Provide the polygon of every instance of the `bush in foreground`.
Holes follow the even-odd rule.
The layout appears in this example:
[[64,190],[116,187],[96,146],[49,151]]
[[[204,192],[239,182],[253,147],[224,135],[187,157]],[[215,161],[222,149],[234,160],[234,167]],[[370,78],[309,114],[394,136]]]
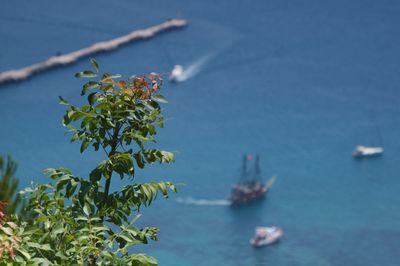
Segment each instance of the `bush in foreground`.
[[[49,168],[44,171],[53,181],[28,188],[23,191],[29,201],[28,209],[34,212],[35,219],[24,221],[15,215],[6,216],[2,207],[0,211],[2,217],[0,221],[0,264],[7,263],[18,265],[157,265],[155,258],[142,254],[129,254],[128,248],[142,243],[147,244],[149,239],[157,240],[158,228],[153,227],[137,228],[135,223],[139,217],[138,211],[141,206],[148,206],[160,194],[168,198],[168,189],[176,192],[175,186],[169,182],[136,183],[134,176],[137,169],[153,163],[169,163],[174,161],[174,155],[167,151],[146,148],[147,142],[155,142],[156,127],[162,128],[164,121],[161,112],[160,103],[166,102],[165,98],[157,93],[162,85],[162,77],[153,73],[145,76],[135,77],[125,80],[120,80],[120,75],[113,75],[105,73],[99,78],[86,82],[83,86],[81,96],[87,95],[87,105],[75,106],[60,97],[60,103],[68,106],[63,121],[64,125],[69,128],[72,134],[71,142],[81,142],[80,149],[81,154],[90,147],[97,151],[102,151],[107,156],[85,178],[74,175],[70,170],[63,168]],[[95,60],[91,59],[94,71],[77,72],[76,77],[93,79],[98,77],[98,66]],[[116,191],[110,191],[111,181],[117,179],[130,179],[131,184],[121,187]]]

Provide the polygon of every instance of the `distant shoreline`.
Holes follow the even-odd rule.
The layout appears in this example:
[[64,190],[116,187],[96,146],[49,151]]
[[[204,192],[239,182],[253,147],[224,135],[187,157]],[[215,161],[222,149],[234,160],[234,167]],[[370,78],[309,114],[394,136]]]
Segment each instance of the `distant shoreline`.
[[187,25],[187,21],[182,19],[170,19],[160,24],[144,29],[136,30],[131,32],[126,35],[113,39],[96,43],[88,47],[62,55],[53,56],[44,61],[19,69],[14,69],[3,72],[0,73],[0,85],[3,84],[23,80],[28,78],[33,75],[58,66],[68,65],[82,58],[101,52],[113,50],[124,44],[137,40],[148,39],[164,31],[183,27]]

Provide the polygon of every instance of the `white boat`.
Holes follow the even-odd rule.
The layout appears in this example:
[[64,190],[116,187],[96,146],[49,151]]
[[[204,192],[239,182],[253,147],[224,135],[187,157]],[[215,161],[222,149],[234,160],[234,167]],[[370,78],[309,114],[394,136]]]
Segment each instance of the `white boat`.
[[361,145],[356,147],[352,154],[355,158],[369,157],[378,156],[382,155],[384,150],[382,147],[371,147],[361,146]]
[[182,65],[175,65],[173,69],[170,74],[169,78],[171,81],[175,81],[176,82],[180,81],[184,71],[184,69]]
[[276,242],[282,238],[283,234],[283,229],[279,227],[274,226],[272,227],[256,227],[255,232],[255,237],[250,240],[250,244],[254,247],[259,247],[271,244]]

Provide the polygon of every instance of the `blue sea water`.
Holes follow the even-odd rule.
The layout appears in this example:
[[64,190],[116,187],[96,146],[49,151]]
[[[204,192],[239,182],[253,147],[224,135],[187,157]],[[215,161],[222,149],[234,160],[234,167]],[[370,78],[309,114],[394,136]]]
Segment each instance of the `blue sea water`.
[[[163,90],[170,103],[165,106],[166,128],[159,131],[159,147],[177,152],[177,161],[174,165],[150,167],[135,177],[140,181],[155,179],[187,184],[179,187],[179,193],[166,201],[159,199],[151,208],[144,210],[140,224],[160,226],[160,240],[138,249],[158,258],[161,266],[212,265],[400,265],[400,155],[400,107],[399,103],[400,65],[400,3],[396,1],[290,1],[286,0],[228,1],[127,1],[85,1],[15,0],[3,3],[0,12],[0,71],[21,67],[43,60],[59,52],[66,53],[175,17],[188,19],[189,27],[162,34],[153,39],[127,45],[113,52],[96,55],[97,60],[104,70],[125,75],[153,72],[168,73],[174,64],[190,65],[202,61],[195,76],[182,83],[166,83]],[[43,168],[63,166],[70,168],[77,174],[84,175],[104,157],[90,152],[80,155],[78,146],[69,144],[69,137],[60,123],[64,110],[57,100],[58,94],[76,104],[82,101],[79,96],[81,81],[74,79],[72,74],[89,67],[88,61],[82,60],[75,64],[43,73],[26,81],[0,87],[0,154],[10,153],[19,163],[20,188],[47,180],[42,173]],[[177,197],[216,200],[227,198],[239,174],[242,155],[247,152],[260,154],[262,171],[265,178],[275,175],[279,177],[265,200],[244,208],[219,206],[181,204],[176,201]],[[286,233],[281,242],[272,246],[255,250],[248,243],[256,225],[281,225]],[[351,156],[352,149],[359,144],[379,144],[385,147],[385,155],[380,158],[356,161]],[[123,183],[114,179],[113,189]],[[380,129],[378,139],[375,128]]]

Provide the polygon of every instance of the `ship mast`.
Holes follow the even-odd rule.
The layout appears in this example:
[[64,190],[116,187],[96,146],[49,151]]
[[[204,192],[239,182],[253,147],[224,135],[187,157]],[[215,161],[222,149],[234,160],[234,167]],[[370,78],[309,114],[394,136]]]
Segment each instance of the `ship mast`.
[[245,154],[243,158],[242,170],[241,172],[240,183],[245,183],[247,180],[248,174],[247,167],[248,155]]

